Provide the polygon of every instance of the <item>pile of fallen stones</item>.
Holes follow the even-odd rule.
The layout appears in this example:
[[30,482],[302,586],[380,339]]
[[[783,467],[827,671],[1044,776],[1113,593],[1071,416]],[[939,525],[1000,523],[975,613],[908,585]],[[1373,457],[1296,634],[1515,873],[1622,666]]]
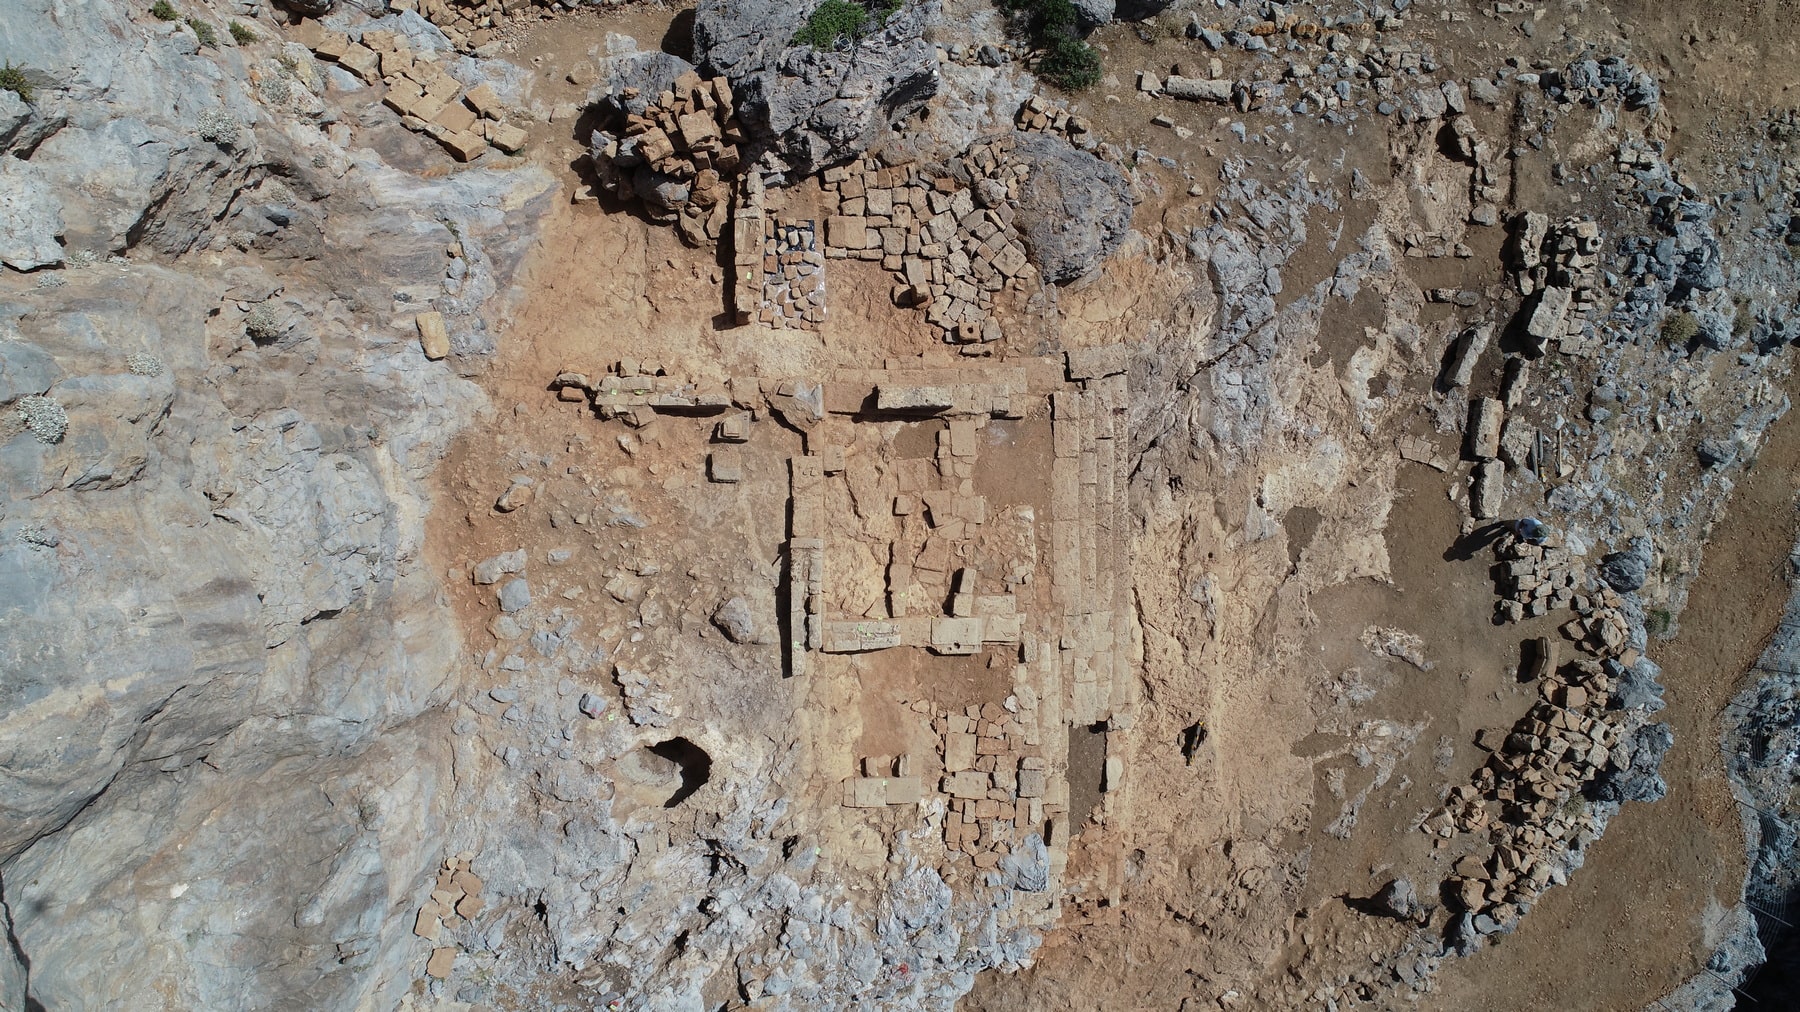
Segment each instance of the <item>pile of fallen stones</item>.
[[1023,132],[1053,132],[1061,134],[1075,147],[1092,152],[1100,146],[1099,137],[1086,117],[1070,113],[1064,105],[1050,102],[1038,95],[1034,95],[1021,104],[1014,120],[1016,128]]
[[1498,610],[1501,620],[1515,622],[1568,607],[1576,601],[1584,575],[1567,550],[1561,547],[1539,546],[1509,537],[1499,554],[1503,561],[1499,569],[1498,590],[1502,596]]
[[993,702],[966,707],[962,712],[939,714],[933,724],[942,738],[943,791],[950,799],[944,825],[946,846],[950,851],[969,855],[976,869],[993,869],[1010,850],[1016,840],[1044,821],[1048,763],[1028,737],[1014,714]]
[[898,278],[891,295],[895,305],[924,309],[929,322],[943,330],[946,341],[970,346],[999,340],[1002,331],[990,315],[993,296],[1011,283],[1022,285],[1037,275],[1014,224],[1019,193],[1028,169],[1010,157],[1013,141],[1008,136],[974,146],[936,175],[915,167],[878,167],[864,160],[825,170],[821,179],[828,198],[837,198],[837,213],[827,220],[826,258],[875,260]]
[[764,325],[780,329],[819,330],[826,313],[825,296],[824,255],[818,247],[815,221],[807,220],[782,223],[772,218],[764,218],[762,298],[756,320]]
[[1451,937],[1461,948],[1471,948],[1482,936],[1508,932],[1549,886],[1564,884],[1569,870],[1599,831],[1598,821],[1582,802],[1583,795],[1613,761],[1612,749],[1622,740],[1623,711],[1607,709],[1614,682],[1599,662],[1579,659],[1559,668],[1553,642],[1539,638],[1534,665],[1542,697],[1510,733],[1487,728],[1478,735],[1477,744],[1492,754],[1470,783],[1453,789],[1442,808],[1424,821],[1422,829],[1447,840],[1461,833],[1490,832],[1493,848],[1462,857],[1445,886],[1448,899],[1461,915]]
[[622,123],[595,132],[592,148],[602,187],[623,198],[640,200],[653,215],[665,221],[675,221],[689,242],[717,242],[730,218],[732,182],[743,166],[740,146],[748,139],[736,116],[731,85],[723,78],[704,79],[690,70],[677,77],[669,88],[651,96],[628,86],[616,97],[626,110]]
[[1598,347],[1598,338],[1589,320],[1597,300],[1601,284],[1600,265],[1602,240],[1597,222],[1573,217],[1553,224],[1545,214],[1527,211],[1514,219],[1513,278],[1521,294],[1529,299],[1524,330],[1540,354],[1554,340],[1562,354],[1589,355]]
[[463,852],[444,861],[429,898],[417,912],[413,933],[434,946],[426,968],[428,975],[443,980],[449,977],[459,950],[454,944],[439,944],[446,941],[444,933],[474,919],[486,908],[486,901],[481,896],[484,882],[469,869],[475,855],[471,852]]
[[403,126],[436,139],[456,160],[468,162],[484,153],[490,145],[510,154],[521,150],[529,137],[524,129],[503,122],[500,101],[486,84],[467,91],[437,60],[435,53],[413,52],[395,32],[382,30],[363,31],[360,41],[352,41],[347,35],[327,29],[317,21],[306,18],[291,30],[291,36],[323,59],[332,61],[370,84],[385,85],[387,90],[381,102],[400,115]]
[[589,401],[598,417],[603,420],[620,419],[636,429],[649,425],[658,409],[685,412],[697,410],[722,411],[734,404],[733,395],[723,388],[703,387],[696,382],[670,375],[661,364],[650,360],[621,359],[596,380],[584,372],[574,369],[563,369],[549,384],[560,400],[572,402]]
[[414,11],[439,28],[457,50],[482,57],[498,56],[501,43],[511,22],[531,12],[539,17],[548,17],[557,8],[572,8],[572,4],[551,0],[390,0],[389,7],[396,11]]

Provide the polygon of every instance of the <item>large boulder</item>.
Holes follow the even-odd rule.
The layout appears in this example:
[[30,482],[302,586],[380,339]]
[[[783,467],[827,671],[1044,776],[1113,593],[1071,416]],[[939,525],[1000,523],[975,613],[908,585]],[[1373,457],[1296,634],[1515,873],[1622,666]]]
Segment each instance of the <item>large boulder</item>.
[[28,162],[4,156],[0,161],[0,262],[17,270],[27,270],[63,262],[65,253],[57,238],[64,232],[63,205],[51,183],[40,169]]
[[[589,101],[608,117],[622,117],[627,114],[644,115],[660,93],[671,88],[676,80],[695,68],[689,62],[673,55],[653,50],[625,52],[603,62],[601,69],[601,82],[590,92]],[[635,88],[630,98],[624,96]]]
[[891,124],[916,112],[936,93],[939,81],[935,48],[923,35],[940,13],[937,0],[906,4],[877,30],[839,50],[825,51],[792,43],[795,30],[819,4],[806,0],[799,6],[774,0],[701,0],[696,10],[694,28],[695,58],[705,76],[725,76],[732,86],[739,118],[761,151],[772,152],[789,171],[802,176],[830,164],[848,160],[879,144],[888,134]]
[[1149,19],[1173,6],[1174,0],[1118,0],[1114,17],[1122,21],[1139,21]]
[[1015,155],[1029,166],[1029,174],[1020,192],[1016,225],[1027,242],[1033,262],[1050,283],[1066,283],[1093,273],[1119,246],[1129,231],[1133,204],[1130,184],[1118,168],[1072,146],[1058,134],[1032,132],[1019,138]]
[[1627,593],[1640,589],[1648,579],[1654,556],[1653,544],[1648,537],[1638,536],[1630,539],[1624,549],[1606,556],[1599,567],[1600,576],[1615,590],[1621,593]]
[[1111,22],[1116,14],[1116,0],[1071,0],[1077,19],[1084,28],[1091,29]]

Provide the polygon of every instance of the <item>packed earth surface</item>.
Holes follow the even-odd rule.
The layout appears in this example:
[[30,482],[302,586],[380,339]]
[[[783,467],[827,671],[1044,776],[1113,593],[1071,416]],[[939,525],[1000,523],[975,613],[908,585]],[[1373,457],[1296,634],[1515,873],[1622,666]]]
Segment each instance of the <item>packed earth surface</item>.
[[1800,997],[1800,422],[1800,28],[1792,1],[1512,0],[672,0],[7,0],[0,15],[0,1010],[1120,1010],[1705,1010],[1793,1008]]

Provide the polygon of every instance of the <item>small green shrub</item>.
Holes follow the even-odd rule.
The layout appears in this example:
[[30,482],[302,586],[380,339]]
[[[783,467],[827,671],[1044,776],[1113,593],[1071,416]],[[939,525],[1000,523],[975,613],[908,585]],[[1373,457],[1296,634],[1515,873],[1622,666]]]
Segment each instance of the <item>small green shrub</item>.
[[794,44],[807,45],[820,50],[838,49],[843,43],[856,41],[864,35],[871,20],[871,12],[861,4],[840,0],[824,0],[794,37]]
[[157,0],[149,9],[149,14],[162,21],[175,21],[180,19],[180,15],[168,0]]
[[24,101],[28,103],[33,100],[33,87],[25,76],[23,68],[15,66],[8,60],[0,69],[0,90],[9,90],[14,92]]
[[1055,39],[1037,62],[1036,71],[1040,77],[1067,92],[1077,92],[1092,87],[1101,80],[1102,66],[1098,53],[1085,41],[1071,36],[1062,36]]
[[1698,319],[1690,312],[1680,311],[1666,318],[1662,328],[1662,336],[1667,343],[1680,345],[1689,342],[1699,333],[1700,327]]
[[194,33],[200,44],[209,48],[216,48],[218,39],[216,29],[208,22],[192,17],[186,18],[186,23]]
[[996,0],[999,6],[1013,16],[1022,26],[1033,47],[1041,51],[1033,68],[1040,78],[1065,91],[1082,91],[1100,82],[1103,67],[1098,52],[1079,35],[1080,23],[1071,0]]
[[229,23],[228,30],[236,45],[247,45],[259,39],[256,33],[238,21],[233,20]]
[[1754,306],[1748,296],[1739,295],[1734,298],[1734,313],[1732,331],[1734,337],[1741,338],[1749,333],[1755,322]]

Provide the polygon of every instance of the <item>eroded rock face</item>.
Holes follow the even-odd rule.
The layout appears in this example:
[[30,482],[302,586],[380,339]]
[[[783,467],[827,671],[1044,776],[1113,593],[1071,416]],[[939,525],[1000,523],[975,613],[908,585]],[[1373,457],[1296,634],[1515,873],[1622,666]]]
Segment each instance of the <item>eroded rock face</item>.
[[1019,137],[1016,155],[1030,166],[1030,173],[1020,191],[1017,224],[1029,247],[1032,259],[1049,283],[1068,283],[1096,271],[1102,262],[1120,246],[1129,230],[1133,203],[1130,183],[1116,167],[1076,149],[1055,133],[1032,133]]
[[63,249],[55,239],[64,231],[62,203],[41,171],[27,162],[8,157],[0,160],[0,263],[18,270],[27,270],[63,262]]
[[923,35],[941,13],[937,0],[905,5],[878,31],[840,51],[825,52],[792,44],[793,34],[816,3],[801,9],[779,0],[705,0],[696,8],[694,32],[696,60],[705,75],[729,78],[745,128],[794,175],[804,175],[867,151],[886,137],[891,123],[914,114],[938,89],[938,74],[934,46]]
[[[61,214],[0,215],[0,233],[30,240],[4,257],[12,267],[66,262],[45,284],[10,283],[0,313],[0,682],[0,886],[36,1001],[50,1008],[141,1007],[150,992],[179,1007],[232,1007],[290,995],[305,1007],[392,1006],[408,982],[398,895],[443,856],[430,848],[448,759],[426,713],[446,697],[460,647],[420,558],[426,476],[481,395],[446,364],[427,362],[409,330],[413,308],[443,311],[462,355],[490,345],[474,311],[506,283],[554,184],[541,170],[468,171],[430,181],[393,169],[367,148],[353,154],[294,113],[319,106],[324,84],[310,61],[285,68],[270,50],[245,47],[213,60],[120,5],[27,2],[0,8],[0,36],[17,44],[8,56],[50,76],[25,115],[0,119],[11,147],[0,168]],[[53,441],[17,421],[25,397],[56,405],[67,425]],[[0,960],[0,1007],[22,1008],[23,966],[8,947]],[[461,247],[456,277],[445,276],[445,249]],[[251,65],[282,88],[250,88]]]

